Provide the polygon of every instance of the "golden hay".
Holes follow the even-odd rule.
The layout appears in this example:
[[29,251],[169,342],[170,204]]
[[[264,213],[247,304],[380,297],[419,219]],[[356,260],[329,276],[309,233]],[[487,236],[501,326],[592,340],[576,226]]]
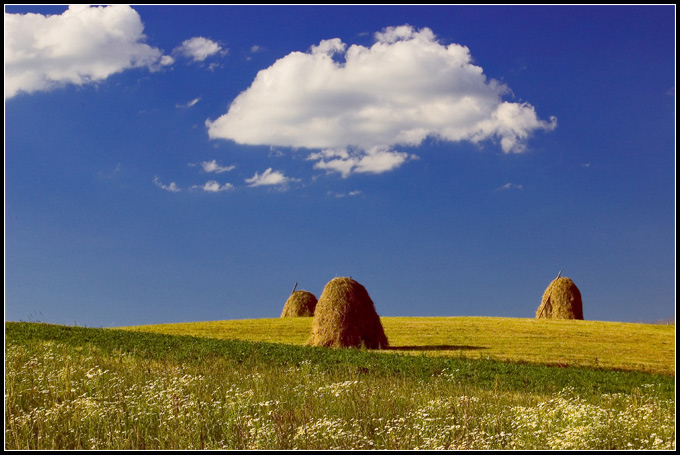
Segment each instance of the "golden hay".
[[312,323],[312,332],[307,344],[313,346],[336,347],[364,347],[370,349],[380,349],[388,346],[388,341],[373,302],[365,288],[353,279],[345,277],[339,277],[332,280],[327,283],[318,301]]
[[291,293],[285,304],[280,317],[282,318],[289,317],[310,317],[314,315],[315,308],[317,304],[317,298],[311,292],[300,290]]
[[583,319],[583,311],[581,294],[579,290],[570,278],[559,276],[550,283],[543,295],[541,303],[536,312],[536,318],[559,319]]

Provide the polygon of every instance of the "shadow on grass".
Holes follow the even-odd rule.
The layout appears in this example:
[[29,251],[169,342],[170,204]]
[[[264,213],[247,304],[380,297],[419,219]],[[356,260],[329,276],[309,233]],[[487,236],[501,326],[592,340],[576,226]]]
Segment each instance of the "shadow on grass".
[[427,345],[425,346],[390,346],[386,348],[386,350],[409,351],[454,351],[471,350],[475,350],[490,349],[486,347],[477,346],[455,345]]

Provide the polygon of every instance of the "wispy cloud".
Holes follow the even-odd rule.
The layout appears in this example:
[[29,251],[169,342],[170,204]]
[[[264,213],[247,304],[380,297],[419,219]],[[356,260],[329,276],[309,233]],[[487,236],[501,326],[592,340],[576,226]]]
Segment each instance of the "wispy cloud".
[[385,147],[373,147],[367,150],[329,149],[309,154],[307,160],[316,161],[313,168],[326,170],[330,172],[339,172],[344,179],[352,173],[380,173],[390,171],[400,166],[410,158],[418,158],[414,155],[410,156],[404,152],[398,152]]
[[207,182],[203,185],[195,185],[190,188],[195,189],[201,190],[207,192],[219,192],[231,190],[235,187],[231,183],[226,183],[220,186],[220,184],[216,181],[212,180]]
[[144,43],[143,25],[138,13],[129,6],[117,5],[102,7],[92,7],[85,5],[71,5],[62,15],[20,14],[4,14],[5,28],[4,60],[5,64],[5,100],[21,92],[30,93],[49,90],[68,84],[81,85],[99,82],[114,74],[131,68],[144,67],[154,70],[172,62],[171,58],[164,58],[162,51]]
[[501,186],[496,189],[497,191],[516,190],[523,190],[523,186],[524,185],[511,183],[510,182]]
[[270,167],[261,174],[255,173],[253,177],[245,180],[249,187],[265,186],[278,185],[282,185],[298,180],[292,178],[286,177],[283,173],[279,171],[275,171]]
[[244,144],[316,149],[325,152],[309,154],[309,159],[317,161],[314,167],[338,172],[345,177],[356,172],[385,172],[398,168],[409,156],[394,149],[398,145],[418,146],[428,137],[446,141],[467,141],[478,143],[487,140],[498,140],[503,151],[509,153],[525,151],[525,142],[536,131],[554,129],[556,118],[545,121],[537,117],[534,107],[527,103],[513,103],[502,100],[511,91],[506,85],[485,76],[481,67],[475,65],[467,47],[457,44],[442,45],[429,28],[418,29],[405,25],[385,29],[375,35],[375,44],[370,48],[359,45],[348,46],[337,38],[322,41],[305,53],[294,52],[278,60],[270,67],[260,71],[250,86],[233,101],[227,113],[213,121],[206,121],[209,137],[228,139]]
[[184,104],[176,104],[176,107],[179,108],[188,108],[192,107],[197,104],[200,100],[202,98],[196,98]]
[[358,196],[362,194],[362,191],[358,190],[354,190],[356,191],[351,191],[346,193],[342,192],[328,192],[328,195],[338,198],[353,197]]
[[201,165],[204,171],[210,173],[217,173],[217,174],[230,171],[235,169],[235,165],[225,166],[220,166],[214,158],[214,160],[201,162]]
[[181,190],[176,184],[175,182],[172,182],[168,185],[161,183],[158,177],[153,178],[153,183],[158,187],[166,191],[173,192],[180,192]]

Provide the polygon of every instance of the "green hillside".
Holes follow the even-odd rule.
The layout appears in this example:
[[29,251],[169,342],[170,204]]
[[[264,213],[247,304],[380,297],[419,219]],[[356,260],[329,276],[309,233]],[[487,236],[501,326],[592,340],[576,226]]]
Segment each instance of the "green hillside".
[[[382,322],[391,348],[381,352],[421,355],[489,359],[559,366],[579,366],[670,374],[675,375],[675,325],[668,325],[572,320],[547,320],[482,317],[382,317]],[[303,345],[310,335],[311,317],[232,320],[151,325],[122,328],[128,330],[229,339]]]

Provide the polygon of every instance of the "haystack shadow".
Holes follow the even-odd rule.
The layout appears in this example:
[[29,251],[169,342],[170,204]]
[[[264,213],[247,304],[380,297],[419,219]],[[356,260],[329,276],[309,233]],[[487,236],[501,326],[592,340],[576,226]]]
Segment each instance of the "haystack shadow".
[[446,350],[451,351],[474,350],[478,350],[489,349],[488,347],[478,346],[456,345],[426,345],[422,346],[390,346],[382,348],[387,350],[410,351],[444,351]]

